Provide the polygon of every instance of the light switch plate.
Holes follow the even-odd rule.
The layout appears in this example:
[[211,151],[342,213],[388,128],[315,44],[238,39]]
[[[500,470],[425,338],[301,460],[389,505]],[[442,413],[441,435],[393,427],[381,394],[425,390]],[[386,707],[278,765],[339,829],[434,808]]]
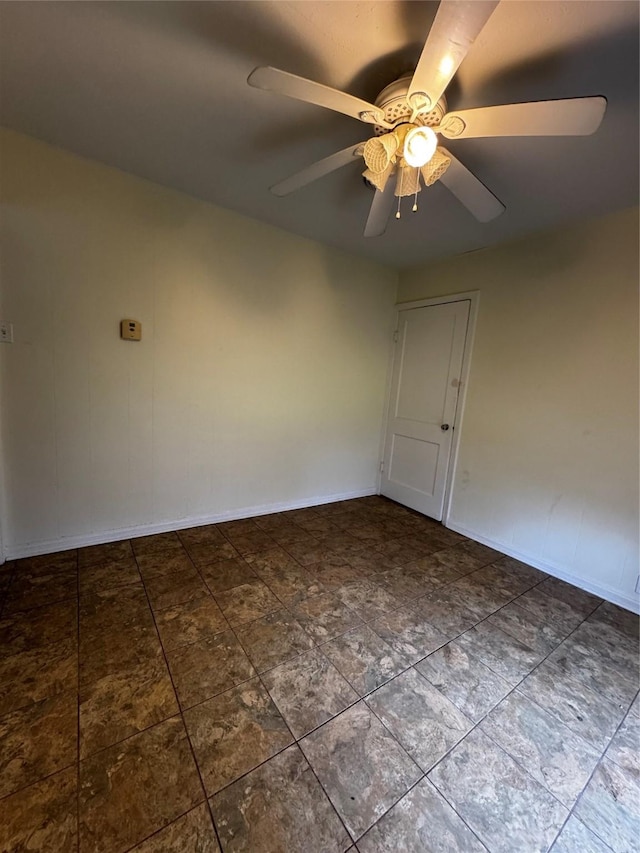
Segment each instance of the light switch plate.
[[121,321],[120,328],[120,337],[125,340],[140,341],[141,339],[141,323],[131,319],[125,319]]

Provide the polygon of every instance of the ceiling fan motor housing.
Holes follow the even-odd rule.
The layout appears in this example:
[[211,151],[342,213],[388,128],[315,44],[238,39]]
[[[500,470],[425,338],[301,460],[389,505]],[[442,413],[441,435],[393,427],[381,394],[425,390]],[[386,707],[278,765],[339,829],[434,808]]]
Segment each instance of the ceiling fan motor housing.
[[[393,82],[383,89],[375,100],[375,105],[383,110],[385,121],[395,126],[412,120],[413,110],[408,102],[407,97],[412,76],[406,75]],[[446,97],[443,95],[432,110],[419,113],[413,120],[413,124],[432,127],[439,126],[447,111]],[[388,129],[378,125],[374,125],[375,134],[379,136],[388,133]]]

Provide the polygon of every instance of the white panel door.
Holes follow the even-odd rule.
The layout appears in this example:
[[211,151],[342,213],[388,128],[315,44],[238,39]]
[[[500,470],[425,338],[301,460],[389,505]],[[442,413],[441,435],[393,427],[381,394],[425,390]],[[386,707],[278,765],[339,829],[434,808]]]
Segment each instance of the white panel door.
[[399,318],[381,487],[382,494],[438,520],[442,519],[445,487],[450,457],[469,313],[470,301],[454,302],[399,311]]

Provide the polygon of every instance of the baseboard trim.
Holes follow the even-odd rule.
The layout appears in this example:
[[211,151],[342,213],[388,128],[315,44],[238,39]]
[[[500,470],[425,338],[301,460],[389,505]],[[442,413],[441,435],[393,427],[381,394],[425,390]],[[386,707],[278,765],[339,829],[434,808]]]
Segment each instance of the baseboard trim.
[[212,515],[186,517],[162,522],[104,531],[15,546],[5,546],[4,559],[16,559],[58,552],[76,548],[111,542],[194,527],[253,517],[338,502],[378,494],[377,487],[373,487],[343,493],[305,498],[297,501],[277,503],[245,507]]
[[587,581],[557,566],[520,551],[507,544],[491,539],[476,531],[465,527],[452,520],[448,520],[445,526],[455,531],[542,571],[633,612],[640,615],[640,596],[629,595],[602,584]]

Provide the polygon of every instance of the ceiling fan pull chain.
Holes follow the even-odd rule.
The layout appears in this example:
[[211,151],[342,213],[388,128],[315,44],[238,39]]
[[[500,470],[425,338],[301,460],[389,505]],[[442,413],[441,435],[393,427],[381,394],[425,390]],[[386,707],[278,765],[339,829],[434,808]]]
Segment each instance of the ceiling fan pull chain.
[[398,196],[398,204],[397,211],[395,217],[396,219],[400,219],[401,217],[400,208],[401,198],[402,197]]
[[418,195],[418,191],[416,191],[414,198],[414,203],[412,209],[413,212],[416,212],[418,209],[417,199]]

